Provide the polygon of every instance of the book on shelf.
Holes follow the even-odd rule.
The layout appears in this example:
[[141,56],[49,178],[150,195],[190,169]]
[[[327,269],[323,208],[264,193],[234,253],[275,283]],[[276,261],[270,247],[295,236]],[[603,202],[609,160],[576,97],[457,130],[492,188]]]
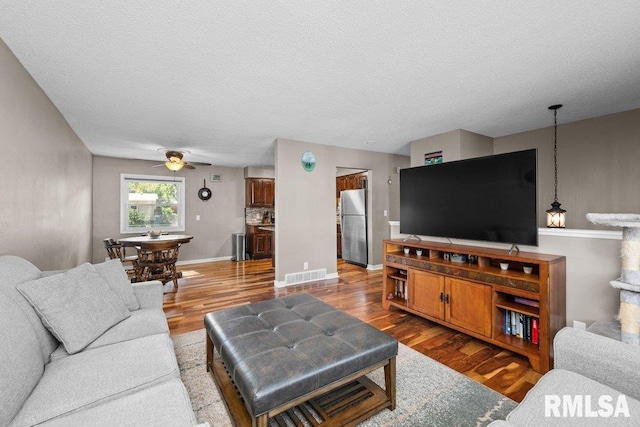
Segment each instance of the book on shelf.
[[524,326],[523,333],[523,338],[527,341],[531,341],[531,316],[529,315],[523,315],[524,319],[523,326]]
[[533,307],[539,307],[539,301],[529,299],[515,296],[513,300],[516,304],[517,303]]
[[539,319],[535,318],[532,318],[531,323],[531,342],[534,344],[538,344],[539,338]]
[[505,333],[506,335],[510,335],[511,333],[511,311],[509,310],[505,310]]

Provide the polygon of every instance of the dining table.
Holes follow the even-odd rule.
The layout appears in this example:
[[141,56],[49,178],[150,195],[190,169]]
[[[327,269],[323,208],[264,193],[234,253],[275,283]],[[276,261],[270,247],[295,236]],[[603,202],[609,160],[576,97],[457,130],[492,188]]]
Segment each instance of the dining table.
[[[165,244],[168,242],[173,242],[177,244],[182,244],[189,243],[194,237],[190,235],[176,234],[160,234],[162,235],[152,237],[148,235],[142,235],[123,238],[119,239],[118,243],[126,247],[136,247],[141,246],[144,242],[144,246],[153,251],[153,244]],[[168,270],[166,266],[151,267],[152,275],[165,276],[172,278],[177,288],[177,279],[182,278],[182,272],[175,269],[175,260],[172,264],[170,269]],[[162,249],[158,248],[158,251],[163,251]],[[171,271],[171,273],[167,273],[167,271]],[[165,283],[165,279],[161,279]]]
[[168,234],[163,234],[157,237],[151,237],[145,234],[144,235],[122,238],[117,241],[125,247],[133,247],[138,246],[142,243],[150,244],[170,241],[181,244],[188,243],[193,239],[193,236],[188,235]]

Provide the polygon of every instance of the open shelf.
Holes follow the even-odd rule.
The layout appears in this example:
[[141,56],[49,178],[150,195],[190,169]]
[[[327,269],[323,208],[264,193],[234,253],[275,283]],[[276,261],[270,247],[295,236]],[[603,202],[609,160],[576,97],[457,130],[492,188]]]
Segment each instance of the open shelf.
[[520,353],[524,352],[528,354],[539,354],[539,344],[533,344],[532,342],[523,340],[523,339],[513,335],[502,334],[494,338],[497,341],[504,344],[504,347],[510,350]]
[[514,302],[507,301],[503,301],[495,304],[496,307],[516,312],[538,318],[540,317],[539,311],[539,307],[535,307],[522,304]]

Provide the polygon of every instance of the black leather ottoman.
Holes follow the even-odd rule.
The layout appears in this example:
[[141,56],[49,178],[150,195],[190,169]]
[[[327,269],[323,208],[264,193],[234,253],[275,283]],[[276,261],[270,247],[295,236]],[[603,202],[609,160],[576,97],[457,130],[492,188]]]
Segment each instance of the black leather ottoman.
[[[353,425],[386,408],[395,410],[395,359],[398,347],[397,340],[369,325],[307,294],[297,294],[218,311],[207,314],[204,321],[207,332],[207,369],[213,372],[216,383],[224,397],[230,413],[236,424],[244,424],[249,420],[253,426],[267,426],[269,418],[303,412],[321,413],[321,423],[326,417],[327,424]],[[383,366],[385,370],[385,391],[364,376]],[[248,419],[239,413],[246,408]],[[305,402],[312,402],[311,406],[299,406]]]

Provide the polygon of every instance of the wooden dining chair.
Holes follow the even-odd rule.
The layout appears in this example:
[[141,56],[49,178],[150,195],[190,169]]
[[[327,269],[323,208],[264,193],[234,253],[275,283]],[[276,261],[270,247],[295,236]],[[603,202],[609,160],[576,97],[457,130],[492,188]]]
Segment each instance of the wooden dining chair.
[[178,280],[181,276],[181,273],[177,271],[176,266],[180,245],[180,243],[169,241],[164,242],[142,242],[137,248],[136,276],[139,281],[156,280],[160,280],[163,284],[169,281],[173,281],[176,290],[178,286]]
[[[133,282],[137,281],[135,272],[136,268],[135,264],[136,264],[138,258],[137,255],[126,256],[126,248],[122,245],[118,243],[112,238],[108,238],[103,240],[104,246],[107,252],[110,259],[119,259],[125,267],[125,270],[129,279]],[[126,268],[128,263],[129,266],[130,264],[130,268]]]

